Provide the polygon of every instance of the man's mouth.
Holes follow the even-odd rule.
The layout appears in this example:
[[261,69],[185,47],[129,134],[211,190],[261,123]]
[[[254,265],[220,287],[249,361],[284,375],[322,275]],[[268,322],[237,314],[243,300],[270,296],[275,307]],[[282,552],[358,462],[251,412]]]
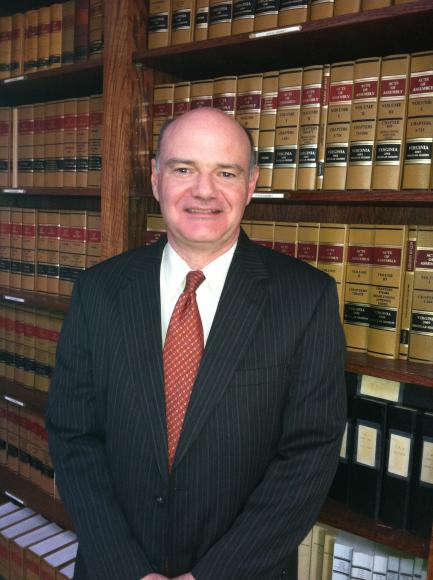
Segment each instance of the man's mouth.
[[188,208],[185,210],[189,213],[196,214],[205,214],[209,215],[221,213],[221,210],[215,209],[206,209],[192,208]]

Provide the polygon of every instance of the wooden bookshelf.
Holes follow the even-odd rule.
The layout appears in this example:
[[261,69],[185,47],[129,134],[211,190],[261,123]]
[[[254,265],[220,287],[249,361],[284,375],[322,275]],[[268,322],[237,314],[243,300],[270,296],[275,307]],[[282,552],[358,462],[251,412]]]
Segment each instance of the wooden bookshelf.
[[77,187],[73,188],[67,187],[20,187],[14,188],[1,188],[0,193],[8,195],[27,196],[66,197],[81,197],[85,198],[90,197],[100,197],[101,193],[100,188],[94,187]]
[[21,406],[26,406],[43,414],[45,411],[47,403],[47,393],[26,387],[21,384],[9,380],[3,377],[0,377],[0,397],[7,401],[12,402]]
[[70,298],[56,295],[52,295],[45,293],[24,290],[0,286],[0,300],[8,304],[13,305],[29,306],[48,311],[63,312],[67,312],[70,302]]

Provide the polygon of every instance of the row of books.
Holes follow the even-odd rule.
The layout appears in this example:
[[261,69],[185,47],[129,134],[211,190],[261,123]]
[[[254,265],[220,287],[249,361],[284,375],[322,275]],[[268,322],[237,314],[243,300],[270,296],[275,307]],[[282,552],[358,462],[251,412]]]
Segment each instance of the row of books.
[[[308,222],[280,222],[253,220],[243,220],[242,227],[252,240],[282,253],[302,260],[332,276],[336,282],[348,350],[391,359],[399,358],[432,364],[433,357],[433,226],[375,225]],[[165,225],[161,216],[150,214],[147,219],[146,243],[153,243],[165,230]]]
[[400,403],[393,398],[396,393],[395,387],[389,388],[385,399],[382,379],[347,373],[348,415],[346,430],[341,449],[339,466],[330,493],[330,497],[346,503],[349,508],[395,528],[406,529],[423,536],[429,537],[432,531],[433,513],[433,412],[406,404],[406,400],[415,403],[417,398],[411,390],[411,386],[407,384]]
[[102,133],[103,129],[102,106],[102,95],[92,95],[86,97],[32,104],[15,107],[0,107],[0,187],[99,187],[102,164]]
[[275,29],[311,21],[378,8],[388,7],[394,4],[401,4],[414,0],[351,0],[250,0],[246,2],[242,0],[150,0],[149,5],[148,30],[148,48],[151,49],[244,33],[257,33],[264,30]]
[[55,362],[55,354],[58,340],[63,320],[63,314],[44,312],[36,309],[6,304],[0,304],[0,376],[29,388],[47,392],[49,389],[50,381]]
[[73,284],[80,272],[99,262],[101,254],[101,235],[100,212],[73,210],[47,210],[28,208],[14,208],[0,207],[0,286],[58,294],[65,296],[71,295]]
[[0,576],[6,580],[63,580],[72,579],[74,575],[75,561],[78,548],[77,535],[71,531],[64,529],[27,507],[21,507],[12,502],[5,502],[0,507]]
[[0,17],[0,79],[6,79],[20,75],[58,67],[89,59],[99,58],[103,47],[103,0],[69,0],[62,3],[56,3],[24,12]]
[[427,563],[425,559],[412,557],[361,537],[318,523],[311,529],[298,548],[298,580],[367,580],[384,580],[388,579],[401,580],[427,580]]
[[235,117],[251,134],[257,151],[260,173],[257,191],[312,190],[369,190],[429,189],[433,187],[432,154],[433,126],[433,55],[431,51],[419,53],[366,58],[352,61],[237,76],[228,76],[188,82],[158,84],[154,88],[153,113],[153,148],[155,152],[161,127],[166,120],[198,107],[213,106]]
[[53,497],[58,495],[55,488],[54,472],[48,448],[48,437],[44,424],[43,417],[32,411],[26,407],[22,407],[15,404],[0,400],[0,465],[4,465],[11,471],[30,481],[41,490]]

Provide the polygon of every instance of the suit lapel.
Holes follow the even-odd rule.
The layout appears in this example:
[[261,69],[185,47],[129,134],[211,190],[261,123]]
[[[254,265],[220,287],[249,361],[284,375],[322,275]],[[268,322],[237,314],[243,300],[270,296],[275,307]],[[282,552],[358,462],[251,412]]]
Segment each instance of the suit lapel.
[[120,306],[124,340],[129,367],[140,406],[143,412],[147,423],[150,427],[156,459],[162,477],[168,478],[167,463],[167,450],[165,420],[165,406],[163,386],[163,376],[161,338],[160,303],[160,267],[162,252],[166,240],[164,239],[142,251],[124,285],[119,295]]
[[267,295],[266,279],[270,275],[254,246],[242,231],[239,240],[220,300],[206,346],[202,361],[187,411],[179,443],[172,468],[175,469],[202,428],[208,417],[223,395],[231,378],[249,343],[261,318]]

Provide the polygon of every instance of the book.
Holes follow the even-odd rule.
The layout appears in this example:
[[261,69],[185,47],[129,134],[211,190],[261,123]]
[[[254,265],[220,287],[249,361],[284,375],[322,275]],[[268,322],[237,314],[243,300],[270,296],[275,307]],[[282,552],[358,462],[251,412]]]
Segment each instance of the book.
[[47,580],[56,580],[56,572],[66,564],[75,560],[78,548],[78,542],[76,542],[42,558],[40,564],[41,577],[45,578]]
[[317,161],[316,189],[321,190],[323,187],[323,182],[326,146],[326,142],[327,122],[329,102],[330,82],[330,64],[325,64],[323,68],[321,95],[320,121]]
[[378,56],[374,58],[359,59],[355,62],[354,73],[354,85],[349,138],[349,155],[346,182],[346,189],[370,189],[372,177],[374,143],[375,139],[377,114],[378,110],[379,81],[381,66],[381,60]]
[[349,579],[350,577],[351,566],[353,550],[353,537],[346,532],[338,531],[334,544],[334,549],[332,563],[332,580],[340,580]]
[[96,95],[90,95],[89,104],[89,132],[88,155],[88,163],[87,186],[92,187],[100,187],[101,183],[101,176],[103,160],[102,159],[102,144],[104,127],[103,126],[103,96],[98,94]]
[[324,552],[324,547],[325,535],[327,531],[327,527],[317,524],[313,526],[312,534],[310,563],[309,576],[305,579],[314,580],[319,580],[322,576]]
[[249,224],[249,229],[248,236],[255,242],[263,246],[273,249],[274,243],[274,221],[251,220]]
[[320,223],[314,222],[301,222],[298,226],[297,258],[307,262],[312,266],[317,267],[318,259],[318,253],[320,229]]
[[254,22],[254,31],[259,31],[276,28],[278,24],[278,15],[280,3],[280,0],[257,0],[256,7],[256,12]]
[[74,39],[74,62],[88,60],[89,54],[89,0],[75,0],[75,16]]
[[33,186],[38,186],[40,187],[45,185],[45,160],[44,137],[45,129],[44,112],[45,108],[43,103],[37,103],[34,105],[33,128]]
[[63,3],[55,3],[50,5],[50,27],[49,50],[49,60],[48,64],[49,68],[57,68],[61,66],[62,48],[62,30],[63,8]]
[[147,25],[147,34],[148,32],[147,43],[148,49],[150,49],[169,46],[170,42],[171,28],[171,4],[170,0],[149,0],[149,9]]
[[414,464],[414,473],[412,483],[409,517],[409,529],[413,532],[428,538],[431,534],[433,515],[433,413],[426,412],[418,415],[417,431],[415,447]]
[[75,0],[68,0],[63,4],[62,15],[62,37],[61,60],[62,65],[72,64],[74,61],[75,16],[76,8],[76,4]]
[[24,67],[24,57],[25,35],[25,17],[24,13],[16,13],[12,15],[12,40],[11,53],[10,76],[17,76],[23,73]]
[[28,73],[37,71],[38,57],[38,10],[30,10],[25,13],[25,32],[24,55],[24,72]]
[[278,71],[270,71],[263,74],[259,127],[258,152],[258,156],[259,176],[256,187],[258,191],[270,191],[272,186],[272,178],[274,159],[274,154],[275,132],[278,97]]
[[12,136],[12,111],[10,107],[0,107],[0,187],[7,187],[11,185],[11,150],[10,143]]
[[176,45],[193,41],[195,13],[195,0],[173,0],[172,4],[171,45]]
[[[161,129],[165,122],[173,117],[174,89],[174,83],[166,83],[162,84],[155,84],[153,92],[152,115],[152,135],[153,151],[156,152],[158,147],[158,140]],[[192,100],[192,93],[191,95],[191,102]]]
[[231,35],[232,16],[233,8],[233,0],[209,0],[209,15],[208,38],[216,38]]
[[212,95],[213,97],[213,79],[202,79],[204,80],[192,81],[191,84],[191,109],[202,107],[213,107]]
[[257,151],[261,111],[261,102],[263,79],[263,74],[251,74],[238,76],[237,85],[236,106],[235,119],[244,127],[249,131],[252,137]]
[[361,0],[335,0],[333,16],[338,16],[346,14],[351,14],[359,12],[361,9]]
[[57,524],[48,522],[44,525],[42,524],[33,530],[15,537],[9,545],[9,570],[10,578],[24,578],[24,555],[26,550],[32,545],[63,531]]
[[[58,153],[56,149],[56,134],[57,128],[56,105],[55,101],[43,103],[44,109],[43,117],[44,119],[44,133],[43,137],[44,151],[43,157],[44,163],[44,186],[51,187],[57,185],[57,157]],[[62,158],[63,156],[63,143],[62,145]]]
[[344,310],[344,292],[346,268],[349,228],[348,224],[328,223],[321,223],[319,230],[319,242],[317,268],[323,271],[332,277],[336,282],[338,296],[340,308],[340,317],[343,318]]
[[346,182],[351,112],[353,93],[353,85],[354,65],[353,61],[335,63],[331,65],[329,102],[327,122],[325,156],[325,162],[323,182],[323,189],[334,190],[344,190]]
[[[63,169],[63,185],[69,187],[75,187],[77,182],[76,178],[77,174],[77,99],[73,98],[64,100],[64,124]],[[54,133],[54,140],[55,138],[55,131]]]
[[194,41],[198,41],[207,39],[208,32],[209,12],[209,0],[196,0],[196,9],[194,27]]
[[374,557],[374,543],[368,539],[357,536],[354,542],[352,556],[350,578],[355,580],[367,578],[370,578],[372,574]]
[[103,51],[104,37],[104,0],[89,0],[89,59],[91,60],[98,59],[101,55]]
[[190,110],[191,105],[190,92],[191,88],[191,84],[188,80],[187,81],[175,83],[174,88],[173,98],[174,102],[173,109],[173,117],[177,117]]
[[309,19],[309,14],[310,0],[280,0],[278,14],[278,21],[277,23],[278,27],[283,27],[305,22]]
[[413,292],[415,264],[416,247],[418,228],[417,226],[409,226],[408,231],[406,255],[406,264],[403,281],[402,300],[401,310],[402,308],[401,319],[400,336],[399,359],[406,360],[408,356],[409,338],[410,334],[411,316]]
[[13,29],[12,16],[2,16],[0,19],[0,79],[10,78],[11,74],[12,48],[12,31]]
[[88,182],[89,160],[90,124],[90,97],[82,97],[77,99],[77,122],[76,145],[76,150],[77,154],[76,159],[76,187],[86,187]]
[[59,251],[60,229],[60,215],[59,210],[40,210],[38,214],[37,262],[36,273],[36,289],[41,292],[45,292],[57,294],[59,290]]
[[36,256],[36,243],[37,221],[37,210],[33,208],[22,208],[22,243],[21,270],[21,288],[28,290],[35,290]]
[[391,0],[362,0],[361,5],[361,10],[363,11],[391,6]]
[[302,578],[309,579],[311,551],[312,543],[313,527],[302,541],[298,547],[298,578]]
[[234,117],[236,105],[237,76],[225,76],[221,77],[213,78],[213,87],[212,106],[223,111],[224,113]]
[[61,532],[30,546],[26,551],[24,555],[24,567],[27,580],[40,580],[40,573],[41,559],[48,554],[53,554],[61,548],[76,543],[76,535],[71,531],[61,531]]
[[34,151],[33,147],[34,131],[34,105],[23,105],[18,108],[18,130],[17,173],[18,185],[24,187],[33,186],[33,167]]
[[277,221],[274,225],[274,244],[273,249],[288,256],[295,257],[297,256],[298,223],[294,222],[287,222]]
[[231,34],[234,35],[242,33],[251,32],[254,30],[254,21],[256,9],[256,0],[233,0],[233,16]]
[[37,66],[38,70],[48,69],[50,53],[50,31],[51,23],[50,6],[43,6],[38,9],[38,30],[37,43],[38,41],[37,50]]
[[331,17],[333,16],[334,8],[334,0],[312,0],[310,10],[310,20],[313,21]]

